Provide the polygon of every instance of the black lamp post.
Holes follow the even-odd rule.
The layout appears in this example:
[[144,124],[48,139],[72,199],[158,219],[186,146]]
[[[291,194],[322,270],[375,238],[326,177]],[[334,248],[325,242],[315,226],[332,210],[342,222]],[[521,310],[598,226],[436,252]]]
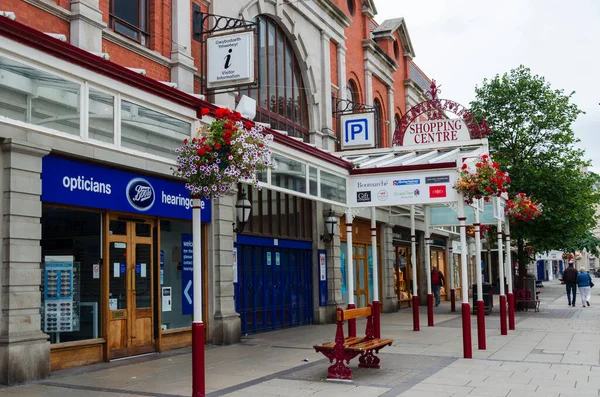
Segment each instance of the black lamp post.
[[327,243],[331,242],[335,233],[335,227],[337,223],[337,219],[332,209],[330,208],[328,215],[328,216],[325,220],[325,222],[326,234],[320,236],[321,241]]
[[238,227],[233,229],[235,233],[242,233],[247,222],[251,211],[251,204],[246,197],[246,193],[242,191],[242,197],[237,202],[235,206],[236,210],[236,214],[238,223]]

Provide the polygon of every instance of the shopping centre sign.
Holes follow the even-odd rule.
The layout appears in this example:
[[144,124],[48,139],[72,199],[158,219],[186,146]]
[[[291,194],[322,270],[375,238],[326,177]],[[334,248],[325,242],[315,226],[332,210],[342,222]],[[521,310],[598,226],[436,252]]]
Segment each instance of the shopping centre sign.
[[448,144],[471,141],[471,139],[467,125],[462,119],[454,118],[456,119],[444,119],[419,122],[414,122],[409,125],[403,140],[403,147],[410,147],[433,144],[441,144],[444,146]]

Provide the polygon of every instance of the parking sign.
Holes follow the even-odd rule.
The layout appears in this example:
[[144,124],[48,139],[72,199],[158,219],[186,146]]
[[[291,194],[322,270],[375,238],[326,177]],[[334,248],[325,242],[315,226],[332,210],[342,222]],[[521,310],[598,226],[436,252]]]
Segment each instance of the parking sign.
[[364,148],[375,147],[375,143],[374,112],[368,112],[366,113],[359,113],[344,115],[340,116],[342,130],[341,145],[341,149]]

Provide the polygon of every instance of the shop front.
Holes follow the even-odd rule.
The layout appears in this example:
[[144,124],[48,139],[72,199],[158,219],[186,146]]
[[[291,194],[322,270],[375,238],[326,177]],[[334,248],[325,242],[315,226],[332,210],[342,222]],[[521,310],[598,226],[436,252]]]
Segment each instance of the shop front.
[[[190,345],[193,301],[191,201],[183,183],[148,176],[88,162],[48,155],[42,159],[42,276],[41,323],[42,331],[50,336],[51,348],[50,360],[51,370],[60,369],[146,353],[156,352]],[[202,214],[203,232],[207,232],[211,216],[210,202],[203,202]],[[203,239],[202,256],[206,264],[207,246]],[[205,281],[202,294],[207,296],[207,285]]]
[[[410,229],[395,226],[393,229],[393,244],[395,252],[394,275],[394,289],[398,304],[398,308],[406,307],[410,307],[411,303],[412,295],[411,287],[412,283],[412,275]],[[419,256],[417,251],[417,263],[419,263]]]
[[432,270],[436,268],[442,272],[445,279],[445,283],[440,290],[440,296],[442,300],[449,300],[449,277],[452,270],[450,266],[447,265],[446,238],[434,235],[432,237],[430,248],[430,261]]

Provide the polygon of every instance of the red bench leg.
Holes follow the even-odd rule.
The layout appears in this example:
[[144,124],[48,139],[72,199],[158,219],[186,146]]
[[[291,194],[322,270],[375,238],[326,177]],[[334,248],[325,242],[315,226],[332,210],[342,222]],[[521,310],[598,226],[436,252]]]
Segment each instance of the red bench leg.
[[380,358],[375,355],[373,350],[368,350],[364,352],[363,352],[359,358],[359,368],[380,368]]

